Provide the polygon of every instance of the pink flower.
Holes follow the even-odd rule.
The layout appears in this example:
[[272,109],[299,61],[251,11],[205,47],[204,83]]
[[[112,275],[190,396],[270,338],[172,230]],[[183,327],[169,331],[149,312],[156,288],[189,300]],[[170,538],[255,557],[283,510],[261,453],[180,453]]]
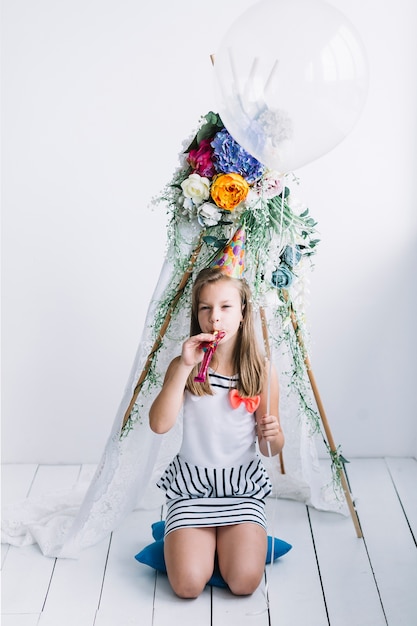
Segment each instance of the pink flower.
[[257,194],[258,196],[262,196],[266,199],[269,199],[282,193],[283,187],[282,175],[274,171],[269,171],[259,180],[253,185],[253,189]]
[[213,149],[210,144],[211,140],[207,139],[202,139],[198,148],[194,150],[190,150],[187,160],[190,165],[193,169],[193,173],[197,173],[204,177],[212,178],[215,173],[215,169],[212,160]]

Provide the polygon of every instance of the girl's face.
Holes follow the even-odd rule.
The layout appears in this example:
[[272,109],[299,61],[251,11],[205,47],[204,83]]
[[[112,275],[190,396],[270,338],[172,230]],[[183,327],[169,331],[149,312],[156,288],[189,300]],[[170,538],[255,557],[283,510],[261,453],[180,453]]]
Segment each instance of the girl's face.
[[212,333],[217,330],[223,330],[226,334],[222,343],[236,335],[243,317],[242,310],[241,296],[239,290],[231,281],[225,280],[219,280],[215,283],[210,283],[201,288],[198,309],[198,320],[202,332]]

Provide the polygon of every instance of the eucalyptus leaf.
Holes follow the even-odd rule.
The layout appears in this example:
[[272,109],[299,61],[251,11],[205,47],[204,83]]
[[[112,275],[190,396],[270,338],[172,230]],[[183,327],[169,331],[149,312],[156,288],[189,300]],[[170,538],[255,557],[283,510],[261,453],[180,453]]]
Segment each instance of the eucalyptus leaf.
[[225,246],[228,242],[229,240],[225,238],[218,238],[214,236],[210,235],[207,235],[203,237],[203,241],[208,245],[212,245],[216,248],[220,248]]
[[227,239],[218,239],[212,244],[217,248],[225,247],[229,240]]
[[217,237],[209,235],[203,237],[203,241],[208,245],[212,245],[213,244],[217,241]]

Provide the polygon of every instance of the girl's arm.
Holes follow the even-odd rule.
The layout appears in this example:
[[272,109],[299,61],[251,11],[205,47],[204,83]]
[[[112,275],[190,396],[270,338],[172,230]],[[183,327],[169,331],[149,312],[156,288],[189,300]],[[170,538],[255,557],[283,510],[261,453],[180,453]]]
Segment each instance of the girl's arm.
[[[280,453],[284,445],[285,440],[284,435],[281,429],[279,417],[279,387],[277,374],[274,366],[269,367],[267,363],[265,379],[260,404],[256,412],[257,430],[259,449],[264,456],[275,455]],[[269,414],[268,411],[268,394],[269,396]],[[267,379],[271,377],[270,381]]]
[[214,335],[206,333],[202,333],[190,338],[184,342],[181,355],[172,361],[167,370],[162,388],[152,405],[149,412],[149,421],[151,430],[159,434],[165,433],[171,429],[175,423],[182,404],[185,386],[189,375],[194,366],[202,360],[204,353],[200,346],[202,342],[214,340]]
[[151,406],[149,413],[149,421],[151,430],[159,434],[165,433],[171,429],[175,422],[183,401],[184,390],[187,379],[192,367],[188,367],[182,363],[181,357],[177,357],[172,361],[167,370],[162,388],[158,395]]

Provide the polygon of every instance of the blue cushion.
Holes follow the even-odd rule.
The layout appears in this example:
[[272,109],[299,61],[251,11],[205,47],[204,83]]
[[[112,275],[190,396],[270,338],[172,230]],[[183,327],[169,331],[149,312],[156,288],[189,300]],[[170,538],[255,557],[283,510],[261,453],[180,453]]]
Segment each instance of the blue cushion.
[[[144,548],[137,554],[135,555],[135,559],[140,562],[149,566],[158,571],[166,573],[166,568],[164,556],[164,537],[165,521],[160,521],[152,524],[152,535],[155,541]],[[280,539],[268,536],[268,548],[266,558],[266,564],[271,562],[286,554],[292,547],[292,545]],[[216,568],[208,584],[212,586],[223,587],[228,587],[219,572]],[[273,545],[273,559],[271,551]]]
[[152,535],[155,540],[159,540],[164,538],[165,526],[165,521],[161,520],[152,524],[151,528],[152,530]]
[[162,572],[166,572],[166,568],[164,556],[164,540],[160,539],[148,545],[135,556],[135,559],[142,563],[147,565],[158,571]]

